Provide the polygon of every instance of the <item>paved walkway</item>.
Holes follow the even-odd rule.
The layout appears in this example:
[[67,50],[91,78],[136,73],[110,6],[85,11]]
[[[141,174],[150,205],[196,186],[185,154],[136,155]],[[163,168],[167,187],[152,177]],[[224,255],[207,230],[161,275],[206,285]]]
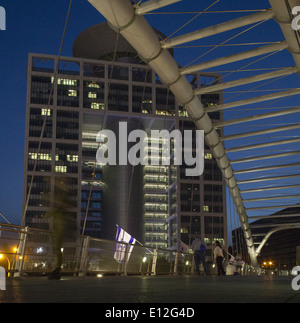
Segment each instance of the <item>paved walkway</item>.
[[125,277],[105,276],[101,278],[91,277],[83,278],[65,277],[58,281],[51,281],[44,277],[36,278],[16,278],[7,280],[5,291],[0,291],[0,303],[103,303],[107,304],[134,303],[164,304],[169,303],[185,304],[210,303],[300,303],[300,292],[293,291],[291,284],[293,277],[263,276],[225,276],[221,277],[215,276],[155,276],[151,277],[141,276]]

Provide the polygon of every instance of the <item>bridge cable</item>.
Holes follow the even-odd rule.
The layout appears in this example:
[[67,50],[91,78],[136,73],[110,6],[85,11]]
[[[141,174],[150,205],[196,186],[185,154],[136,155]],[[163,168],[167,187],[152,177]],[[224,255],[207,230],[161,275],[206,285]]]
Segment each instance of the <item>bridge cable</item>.
[[46,127],[49,111],[51,114],[50,104],[51,106],[51,97],[53,96],[54,88],[57,79],[57,75],[59,71],[59,63],[65,38],[67,28],[71,10],[72,6],[73,0],[70,0],[68,11],[66,19],[63,33],[61,41],[58,55],[57,60],[55,64],[54,75],[54,79],[52,84],[51,87],[48,99],[47,109],[45,114],[40,136],[39,141],[37,152],[37,158],[35,161],[34,166],[32,172],[31,179],[28,191],[28,193],[24,210],[22,217],[22,225],[25,225],[25,218],[31,194],[33,184],[36,170],[43,139]]

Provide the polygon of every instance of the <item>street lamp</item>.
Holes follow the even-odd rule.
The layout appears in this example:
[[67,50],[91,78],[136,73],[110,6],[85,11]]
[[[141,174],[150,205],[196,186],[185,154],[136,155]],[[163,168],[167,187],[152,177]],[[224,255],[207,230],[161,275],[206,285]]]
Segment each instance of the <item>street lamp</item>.
[[273,266],[274,264],[274,262],[272,261],[264,261],[263,263],[263,267],[266,266]]

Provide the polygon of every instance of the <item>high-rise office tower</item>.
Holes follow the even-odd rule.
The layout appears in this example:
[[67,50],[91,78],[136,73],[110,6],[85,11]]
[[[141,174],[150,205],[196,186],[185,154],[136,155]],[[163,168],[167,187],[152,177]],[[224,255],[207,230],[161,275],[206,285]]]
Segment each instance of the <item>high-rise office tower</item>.
[[[31,227],[50,229],[52,224],[45,216],[52,203],[50,197],[54,195],[56,183],[65,183],[68,187],[72,205],[69,212],[78,233],[100,238],[114,239],[117,225],[121,226],[145,245],[164,248],[176,248],[180,241],[190,245],[196,234],[200,234],[209,247],[216,238],[224,243],[227,237],[225,182],[209,149],[205,146],[205,172],[200,176],[187,177],[185,173],[186,165],[162,165],[163,139],[146,138],[145,154],[149,154],[148,147],[156,140],[157,151],[151,151],[153,158],[157,158],[158,165],[135,166],[127,165],[104,166],[96,162],[96,156],[99,145],[97,138],[98,132],[104,129],[112,130],[118,137],[120,122],[127,122],[127,132],[138,129],[150,134],[151,130],[191,130],[196,131],[195,127],[184,108],[177,103],[174,96],[160,81],[157,76],[138,56],[135,50],[120,36],[110,29],[107,24],[99,24],[84,31],[76,39],[73,49],[73,57],[57,57],[48,55],[30,54],[28,66],[28,81],[23,208],[25,224]],[[220,76],[208,72],[187,76],[195,89],[211,82],[221,82]],[[222,93],[202,95],[202,101],[205,106],[219,104],[222,99]],[[222,120],[222,111],[212,114],[211,119]],[[53,71],[58,63],[57,74]],[[164,37],[158,31],[158,37]],[[42,129],[43,135],[40,142]]]

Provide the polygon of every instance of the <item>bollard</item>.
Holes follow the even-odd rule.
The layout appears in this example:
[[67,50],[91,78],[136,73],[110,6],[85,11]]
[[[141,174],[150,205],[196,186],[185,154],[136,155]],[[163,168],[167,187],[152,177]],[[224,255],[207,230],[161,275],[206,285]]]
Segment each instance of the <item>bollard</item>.
[[178,252],[176,252],[175,255],[174,270],[173,272],[175,276],[176,275],[178,274]]
[[157,257],[157,253],[158,255],[157,249],[154,249],[153,256],[152,266],[151,275],[156,275],[156,271]]
[[87,264],[88,256],[88,250],[90,242],[90,237],[88,236],[86,237],[84,237],[83,244],[82,257],[81,255],[80,270],[79,277],[85,277],[86,275]]
[[2,267],[0,267],[0,290],[6,290],[6,273],[4,268]]
[[14,273],[14,277],[21,277],[23,274],[23,268],[25,255],[27,239],[28,234],[29,230],[29,227],[25,227],[24,231],[20,234],[19,247],[19,251],[18,256],[16,262],[16,272]]
[[122,270],[121,275],[127,276],[127,270],[128,258],[130,245],[128,244],[126,244],[125,247],[125,254],[122,265]]

